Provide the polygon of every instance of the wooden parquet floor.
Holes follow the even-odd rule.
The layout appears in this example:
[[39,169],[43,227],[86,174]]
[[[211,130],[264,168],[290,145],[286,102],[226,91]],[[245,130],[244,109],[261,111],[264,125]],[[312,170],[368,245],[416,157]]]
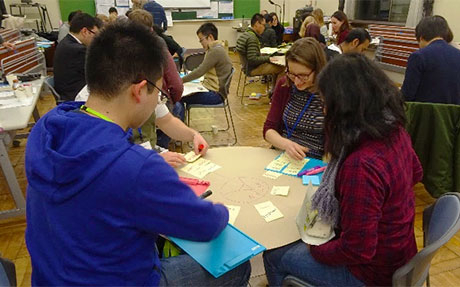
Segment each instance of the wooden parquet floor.
[[[240,105],[240,98],[236,96],[236,90],[239,73],[239,65],[235,55],[231,55],[237,70],[233,79],[229,101],[232,111],[238,139],[237,145],[247,146],[270,147],[262,138],[262,127],[269,108],[268,98],[263,98],[257,101],[245,100],[246,105]],[[30,281],[32,268],[29,255],[25,244],[24,233],[26,228],[25,217],[19,217],[0,221],[0,255],[14,261],[16,266],[18,286],[30,286]],[[433,260],[430,272],[432,286],[460,286],[460,232],[441,249]],[[423,243],[422,222],[422,210],[435,201],[425,190],[420,183],[414,190],[416,197],[416,212],[415,231],[418,247],[421,248]],[[221,110],[193,111],[191,125],[194,129],[205,129],[209,130],[211,125],[216,124],[221,126],[225,119]],[[27,140],[22,140],[20,147],[10,147],[9,155],[17,176],[20,185],[25,194],[27,183],[24,168],[24,151]],[[14,203],[9,193],[3,173],[0,173],[0,210],[6,210],[14,207]],[[41,116],[54,107],[54,101],[50,93],[39,100],[38,105]],[[210,143],[225,141],[229,134],[215,136],[211,134],[205,135]],[[257,83],[247,88],[247,92],[264,92],[266,86]],[[189,149],[187,145],[183,145],[185,150]]]

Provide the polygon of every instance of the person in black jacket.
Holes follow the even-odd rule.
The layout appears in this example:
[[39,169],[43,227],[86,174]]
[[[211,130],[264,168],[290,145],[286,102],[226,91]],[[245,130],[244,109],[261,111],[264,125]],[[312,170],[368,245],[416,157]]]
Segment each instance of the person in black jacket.
[[72,19],[70,27],[69,34],[61,41],[57,47],[54,58],[54,82],[56,91],[64,101],[73,101],[80,90],[86,85],[85,74],[85,64],[86,50],[89,45],[102,26],[102,24],[100,20],[85,13],[80,13]]
[[272,29],[275,30],[277,42],[278,45],[282,44],[283,40],[283,36],[285,28],[284,27],[279,21],[279,19],[276,13],[273,12],[269,14],[270,18],[272,19],[271,26]]
[[264,31],[261,35],[260,41],[263,47],[277,47],[277,38],[276,33],[274,29],[272,29],[272,17],[268,14],[267,13],[264,17],[266,22]]

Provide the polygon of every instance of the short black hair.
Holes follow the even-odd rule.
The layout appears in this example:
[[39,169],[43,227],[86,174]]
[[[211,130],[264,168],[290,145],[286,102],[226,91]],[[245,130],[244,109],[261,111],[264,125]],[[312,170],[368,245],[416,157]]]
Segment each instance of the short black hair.
[[[165,63],[164,42],[149,29],[145,26],[131,21],[119,21],[105,27],[98,36],[95,37],[88,48],[86,62],[86,80],[90,92],[102,96],[107,99],[115,97],[120,90],[124,89],[130,85],[146,79],[154,83],[162,76]],[[149,92],[154,88],[147,85]]]
[[367,40],[370,42],[371,41],[371,37],[369,33],[366,29],[362,28],[354,28],[349,32],[344,41],[348,43],[350,43],[354,40],[357,39],[359,40],[359,44],[361,44]]
[[264,15],[264,16],[266,23],[272,23],[273,21],[273,17],[271,15],[271,13],[269,14]]
[[73,11],[69,13],[68,18],[68,23],[70,24],[72,20],[78,13],[82,13],[82,11],[80,10],[75,10],[77,11]]
[[406,121],[403,96],[399,90],[388,77],[374,62],[363,55],[355,53],[352,53],[333,58],[318,76],[318,87],[325,106],[326,113],[324,123],[325,136],[326,140],[325,151],[331,154],[333,158],[338,158],[343,148],[346,156],[352,152],[357,146],[363,137],[369,137],[373,139],[385,139],[394,131],[404,125]]
[[264,19],[265,19],[263,15],[259,13],[257,13],[253,15],[251,19],[251,26],[254,26],[257,22],[262,23]]
[[212,35],[216,41],[218,38],[218,30],[216,26],[212,23],[203,23],[199,28],[196,33],[197,33],[197,35],[200,33],[204,35],[206,37],[210,35]]
[[452,33],[445,18],[436,14],[435,16],[429,16],[422,19],[418,24],[415,29],[415,35],[418,42],[422,37],[426,41],[430,41],[437,37],[441,37],[444,39],[454,38],[448,33]]
[[110,7],[108,12],[110,13],[108,14],[113,13],[117,13],[118,15],[118,12],[116,8],[115,7],[111,7],[111,9]]
[[79,13],[75,15],[70,24],[70,28],[69,31],[73,33],[78,33],[84,28],[86,28],[90,30],[96,26],[100,29],[102,26],[102,21],[86,13]]

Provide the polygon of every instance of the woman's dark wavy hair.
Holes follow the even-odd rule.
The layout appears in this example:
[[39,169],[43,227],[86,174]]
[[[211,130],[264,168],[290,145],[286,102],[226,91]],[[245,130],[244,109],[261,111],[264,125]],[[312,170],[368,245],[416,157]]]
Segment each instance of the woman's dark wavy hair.
[[333,158],[338,158],[343,147],[346,155],[353,152],[363,135],[374,139],[385,139],[396,129],[405,124],[405,117],[404,100],[399,90],[376,64],[361,54],[348,54],[337,57],[326,66],[318,77],[318,86],[326,109],[325,124],[325,134],[326,138],[325,151],[331,154]]

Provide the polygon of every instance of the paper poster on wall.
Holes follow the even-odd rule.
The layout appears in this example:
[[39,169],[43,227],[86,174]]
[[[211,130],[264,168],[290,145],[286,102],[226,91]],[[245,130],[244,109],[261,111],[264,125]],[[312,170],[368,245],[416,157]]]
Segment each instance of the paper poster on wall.
[[219,1],[219,6],[218,13],[225,14],[233,14],[233,1]]
[[210,6],[211,1],[209,0],[156,0],[159,4],[163,6],[163,8],[172,8],[176,9],[181,8],[209,8]]
[[197,18],[218,18],[218,2],[211,2],[210,5],[211,5],[209,9],[197,9],[196,12]]
[[171,10],[165,10],[166,17],[167,21],[167,26],[169,27],[173,27],[173,23],[172,12]]
[[98,3],[96,6],[96,13],[98,14],[102,14],[107,15],[110,13],[108,12],[110,8],[114,6],[113,4],[109,5],[103,5]]
[[126,13],[130,8],[126,6],[125,7],[121,7],[117,6],[116,8],[118,12],[118,15],[125,15]]
[[97,0],[96,3],[96,5],[106,6],[109,5],[112,7],[113,6],[115,6],[115,1],[113,0]]
[[116,6],[124,6],[128,7],[129,6],[129,2],[131,1],[127,0],[116,0]]

